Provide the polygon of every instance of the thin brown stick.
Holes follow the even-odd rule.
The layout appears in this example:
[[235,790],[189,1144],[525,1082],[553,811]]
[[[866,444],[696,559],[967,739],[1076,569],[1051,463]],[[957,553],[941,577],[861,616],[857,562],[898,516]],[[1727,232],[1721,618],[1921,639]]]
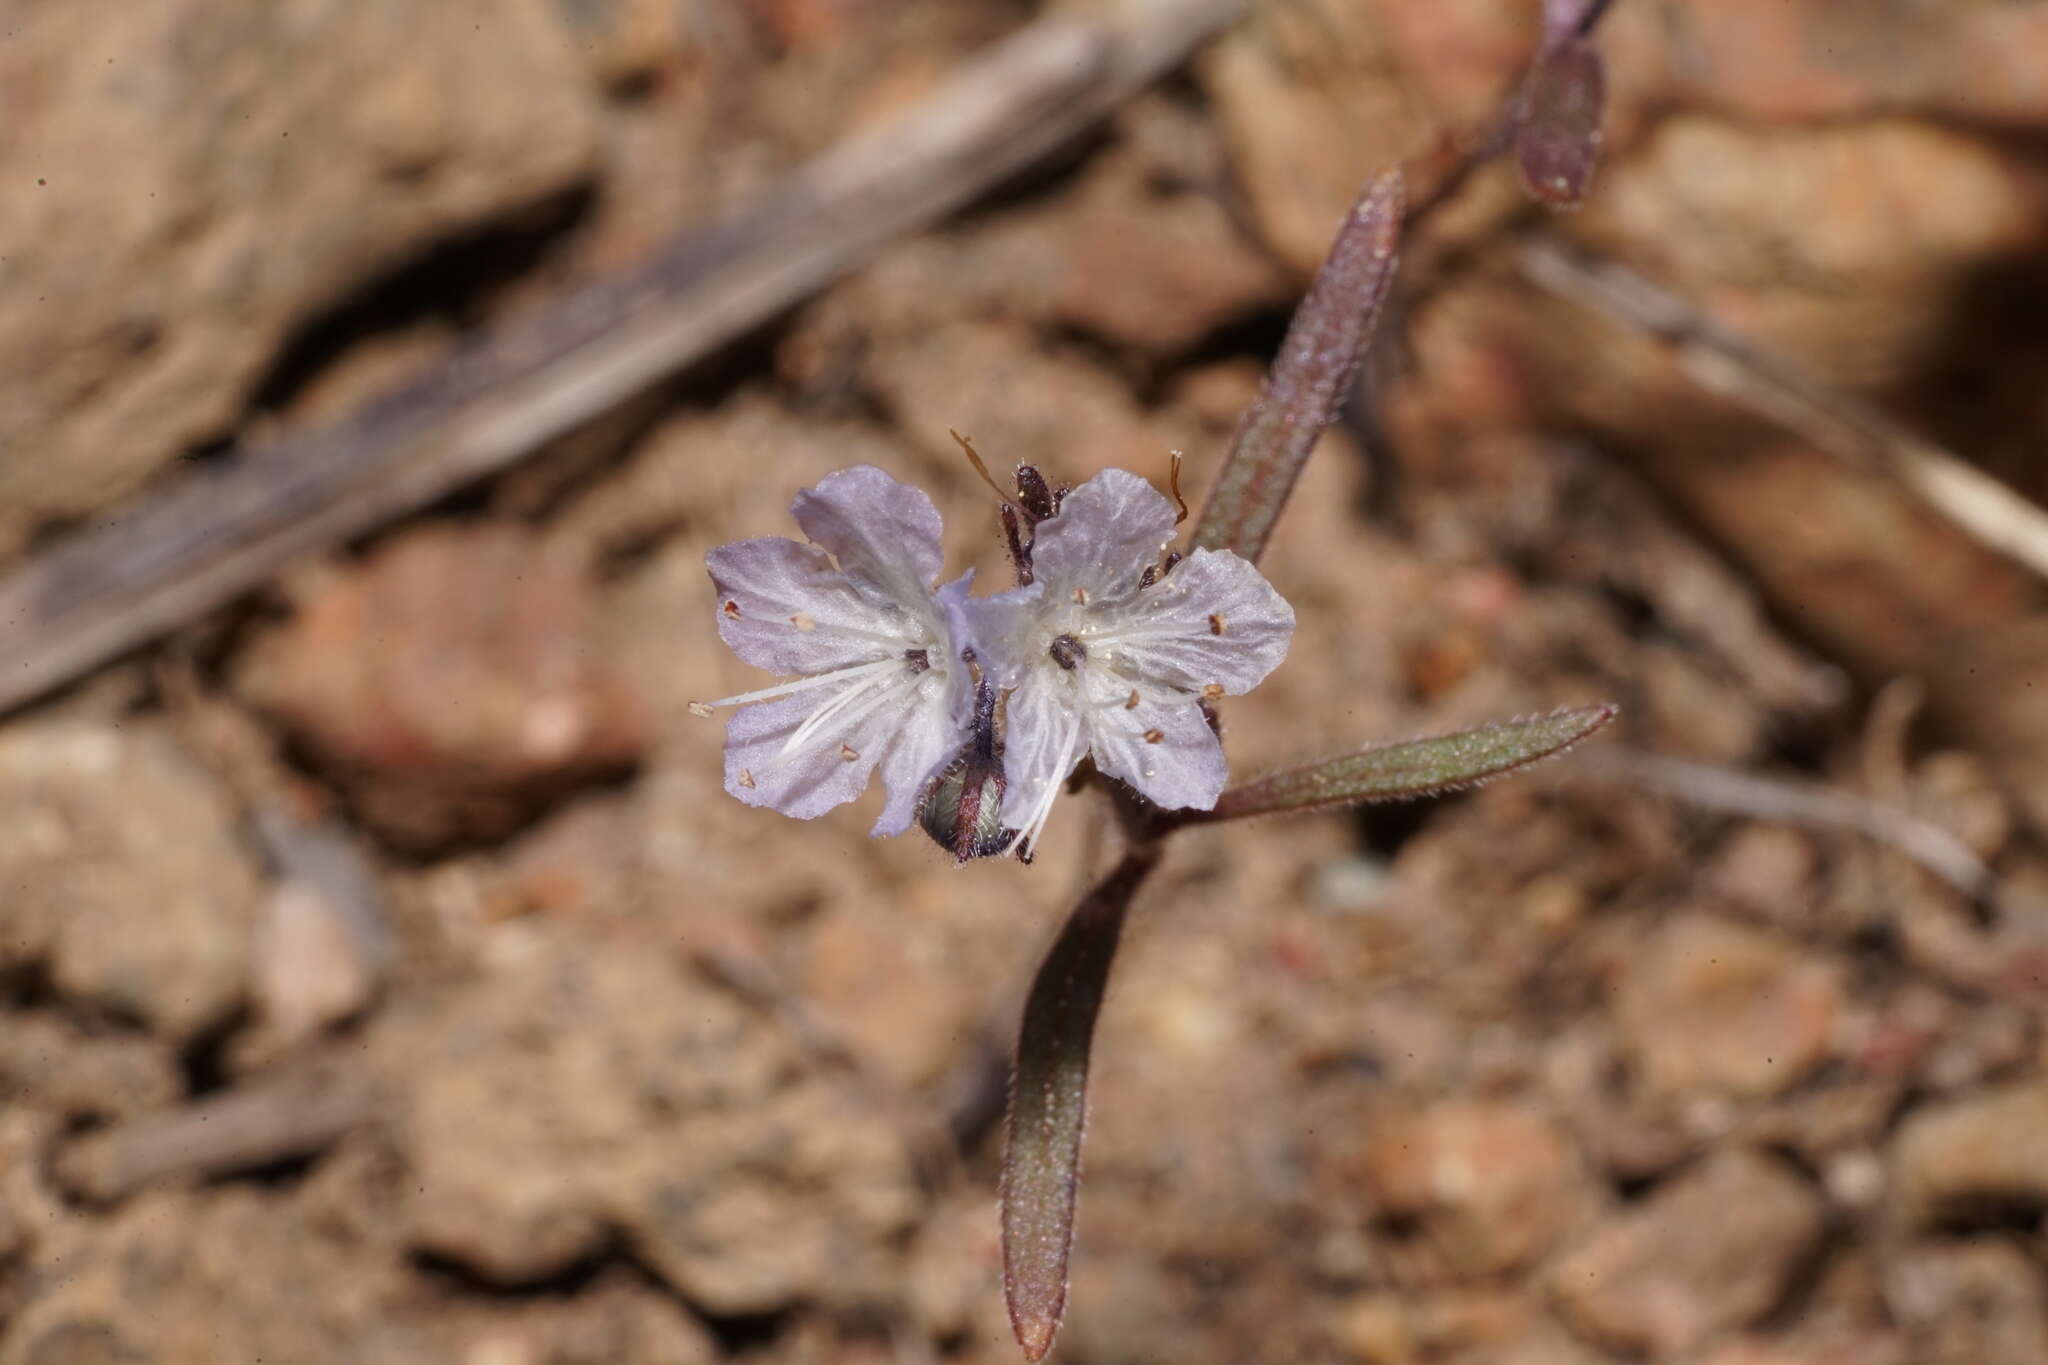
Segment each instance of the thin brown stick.
[[1092,17],[1049,16],[999,44],[898,119],[844,141],[735,217],[685,234],[640,271],[577,291],[528,322],[485,337],[414,383],[335,426],[278,440],[263,451],[182,478],[152,499],[39,555],[0,584],[0,712],[14,707],[249,591],[293,558],[362,535],[458,487],[521,461],[555,439],[602,416],[861,263],[886,244],[966,204],[1102,117],[1239,14],[1244,0],[1133,0]]
[[1612,746],[1586,750],[1567,771],[1576,776],[1592,776],[1662,793],[1700,807],[1749,817],[1857,833],[1896,850],[1965,895],[1980,900],[1990,895],[1993,879],[1990,868],[1958,837],[1906,810],[1822,786]]
[[1949,451],[1919,435],[1874,406],[1807,377],[1796,364],[1737,337],[1684,300],[1617,263],[1590,258],[1549,238],[1524,239],[1516,255],[1523,276],[1559,297],[1667,342],[1687,375],[1703,387],[1800,436],[1851,466],[1886,474],[1981,543],[2048,579],[2048,513]]
[[53,1167],[60,1181],[74,1192],[96,1200],[113,1200],[160,1180],[209,1176],[253,1169],[321,1151],[347,1133],[377,1120],[383,1114],[377,1091],[367,1072],[335,1064],[302,1067],[285,1074],[262,1078],[171,1111],[150,1115],[78,1138],[59,1150]]

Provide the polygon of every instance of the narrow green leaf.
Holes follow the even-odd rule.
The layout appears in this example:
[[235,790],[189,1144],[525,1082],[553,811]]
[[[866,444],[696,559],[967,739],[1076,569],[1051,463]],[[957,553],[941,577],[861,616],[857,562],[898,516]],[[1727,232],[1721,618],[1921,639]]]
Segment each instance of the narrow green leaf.
[[1213,811],[1190,813],[1189,822],[1209,822],[1367,802],[1420,797],[1479,782],[1561,752],[1606,725],[1619,709],[1607,704],[1489,725],[1454,734],[1385,746],[1274,774],[1224,792]]
[[1126,915],[1135,893],[1159,859],[1157,843],[1135,845],[1116,868],[1075,908],[1038,972],[1025,1005],[1014,1072],[1001,1193],[1005,1291],[1014,1332],[1028,1361],[1040,1360],[1050,1348],[1065,1308],[1068,1266],[1077,1203],[1089,1057],[1094,1027]]
[[1340,229],[1331,250],[1298,310],[1261,390],[1245,414],[1193,535],[1196,547],[1230,549],[1256,562],[1311,450],[1340,407],[1370,338],[1395,268],[1405,193],[1399,170],[1384,173],[1366,189]]

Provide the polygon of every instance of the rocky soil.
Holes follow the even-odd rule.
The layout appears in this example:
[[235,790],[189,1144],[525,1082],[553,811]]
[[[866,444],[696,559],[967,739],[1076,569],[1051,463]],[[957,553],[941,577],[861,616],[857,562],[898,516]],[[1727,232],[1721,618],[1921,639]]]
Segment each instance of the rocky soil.
[[[1499,166],[1479,173],[1415,236],[1364,390],[1315,458],[1263,566],[1300,617],[1288,663],[1224,716],[1235,771],[1605,697],[1626,708],[1604,747],[1694,766],[1572,760],[1440,802],[1185,835],[1143,898],[1102,1020],[1070,1318],[1056,1356],[1075,1363],[2021,1365],[2048,1359],[2048,589],[1869,464],[1855,465],[1654,338],[1534,284],[1520,264],[1532,233],[1639,272],[1790,370],[1960,452],[2023,497],[2048,502],[2048,7],[1801,0],[1619,0],[1601,32],[1613,94],[1601,174],[1583,211],[1546,219]],[[954,562],[1001,574],[994,502],[948,434],[1072,484],[1109,465],[1204,486],[1338,217],[1368,175],[1398,160],[1425,194],[1516,81],[1539,27],[1536,0],[1260,0],[1250,18],[1079,146],[748,337],[635,412],[331,556],[0,723],[0,1365],[1010,1361],[993,1207],[1006,1052],[1024,985],[1065,908],[1112,852],[1094,796],[1062,803],[1038,862],[952,866],[922,839],[868,840],[876,796],[807,824],[741,806],[721,791],[720,725],[688,704],[762,683],[716,643],[705,550],[790,528],[790,496],[835,468],[868,461],[933,492]],[[0,34],[0,572],[244,442],[338,418],[487,329],[625,266],[930,85],[1040,9],[1021,0],[167,0],[122,11],[27,0]],[[1968,896],[1868,829],[1874,802],[1991,868]]]

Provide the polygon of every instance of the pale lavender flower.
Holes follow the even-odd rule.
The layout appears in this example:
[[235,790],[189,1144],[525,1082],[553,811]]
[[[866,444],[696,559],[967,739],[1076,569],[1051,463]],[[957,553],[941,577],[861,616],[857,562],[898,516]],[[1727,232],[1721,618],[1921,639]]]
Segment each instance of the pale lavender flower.
[[1285,658],[1293,628],[1293,611],[1250,562],[1231,552],[1201,549],[1176,562],[1160,558],[1176,529],[1175,505],[1136,474],[1109,469],[1065,495],[1055,515],[1038,523],[1030,552],[1033,580],[1028,586],[964,604],[976,647],[996,686],[1005,691],[1003,760],[1009,784],[1003,823],[1023,830],[1018,852],[1028,858],[1062,784],[1083,755],[1092,751],[1096,767],[1162,808],[1213,808],[1227,777],[1223,752],[1203,704],[1253,688]]
[[743,540],[712,550],[706,560],[718,594],[717,623],[724,642],[746,662],[795,680],[692,707],[701,715],[715,706],[748,704],[727,723],[725,788],[743,802],[807,820],[860,795],[878,767],[889,796],[872,834],[889,836],[907,829],[930,778],[961,748],[969,729],[973,694],[962,661],[962,611],[972,574],[934,589],[941,562],[939,515],[929,496],[869,465],[834,473],[793,500],[792,515],[812,544],[776,537]]

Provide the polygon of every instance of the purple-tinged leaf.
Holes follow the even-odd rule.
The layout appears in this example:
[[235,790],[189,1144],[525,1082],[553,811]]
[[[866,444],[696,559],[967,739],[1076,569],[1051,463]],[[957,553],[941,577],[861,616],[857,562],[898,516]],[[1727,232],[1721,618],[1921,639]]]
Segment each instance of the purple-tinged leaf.
[[1088,1066],[1093,1030],[1131,899],[1160,856],[1156,842],[1134,845],[1117,867],[1073,911],[1035,978],[1024,1011],[1015,1066],[1002,1179],[1002,1233],[1006,1298],[1014,1331],[1028,1361],[1038,1361],[1049,1351],[1066,1305],[1068,1265],[1078,1194]]
[[1273,774],[1224,792],[1213,811],[1190,813],[1184,820],[1191,824],[1370,802],[1421,797],[1480,782],[1561,752],[1606,725],[1619,710],[1612,703],[1493,724],[1449,735],[1394,744]]
[[1576,208],[1583,199],[1591,182],[1601,140],[1600,124],[1606,94],[1603,60],[1590,38],[1570,37],[1545,49],[1528,76],[1522,95],[1522,117],[1515,141],[1515,160],[1523,184],[1529,195],[1555,208]]
[[1295,317],[1262,388],[1242,420],[1193,536],[1196,547],[1231,550],[1256,562],[1311,450],[1340,407],[1370,338],[1395,268],[1404,201],[1403,181],[1397,169],[1374,180],[1351,210]]

